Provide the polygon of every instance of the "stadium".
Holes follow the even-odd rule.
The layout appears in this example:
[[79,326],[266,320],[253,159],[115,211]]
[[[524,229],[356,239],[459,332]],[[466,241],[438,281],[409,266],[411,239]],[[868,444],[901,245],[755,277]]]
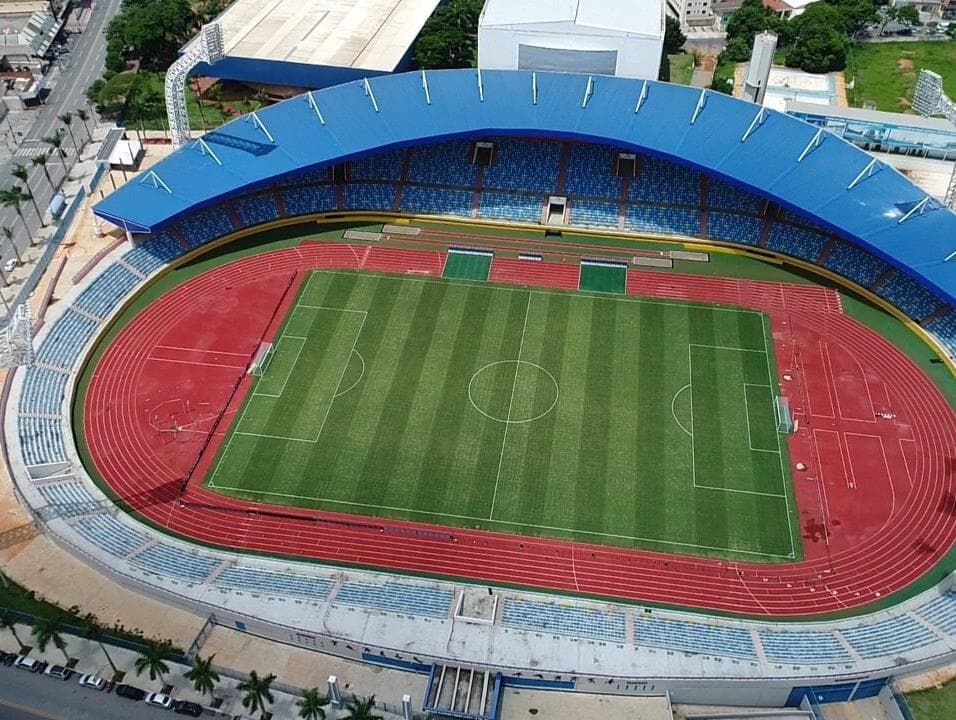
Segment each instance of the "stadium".
[[[35,361],[14,378],[4,427],[18,491],[58,542],[120,581],[226,625],[304,647],[431,675],[448,666],[487,670],[499,685],[671,696],[681,702],[804,707],[886,693],[888,679],[953,661],[956,597],[953,592],[956,306],[956,215],[864,151],[794,118],[711,92],[646,81],[557,73],[459,70],[382,76],[307,93],[232,122],[183,147],[95,205],[96,216],[125,230],[129,238],[51,313],[37,337]],[[475,716],[494,716],[492,699]]]

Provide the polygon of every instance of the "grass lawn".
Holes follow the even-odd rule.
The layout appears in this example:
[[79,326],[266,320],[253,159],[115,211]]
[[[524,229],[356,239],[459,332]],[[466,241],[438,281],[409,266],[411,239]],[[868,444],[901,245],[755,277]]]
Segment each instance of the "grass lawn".
[[906,699],[913,713],[914,720],[951,720],[956,714],[956,682],[951,681],[940,688],[931,689],[906,695]]
[[[879,110],[899,112],[909,110],[919,70],[923,68],[932,70],[942,75],[946,92],[951,97],[956,97],[956,41],[924,41],[918,42],[864,43],[855,45],[848,55],[848,63],[845,73],[848,85],[847,93],[850,105],[861,108],[866,102],[873,102]],[[851,80],[855,84],[854,88],[849,87]]]
[[766,316],[752,311],[617,296],[530,290],[445,279],[411,278],[339,271],[314,271],[302,289],[206,480],[211,488],[235,496],[307,507],[654,549],[773,562],[801,556],[785,443],[776,430],[773,401],[776,375]]
[[692,79],[694,67],[694,58],[693,54],[687,53],[676,54],[668,55],[668,59],[670,68],[670,82],[682,85],[690,85]]

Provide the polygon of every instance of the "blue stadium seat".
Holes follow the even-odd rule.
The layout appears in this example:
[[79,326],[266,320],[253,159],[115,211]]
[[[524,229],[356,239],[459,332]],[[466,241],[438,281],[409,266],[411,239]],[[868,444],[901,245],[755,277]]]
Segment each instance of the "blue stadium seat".
[[412,149],[407,181],[412,182],[471,187],[475,187],[477,174],[469,154],[473,144],[469,141],[457,140],[455,141],[419,146]]
[[708,185],[708,208],[714,208],[758,215],[762,212],[765,202],[764,198],[730,183],[717,178],[709,178]]
[[378,154],[355,160],[350,163],[348,178],[351,181],[381,181],[386,180],[395,181],[401,178],[406,153],[405,149],[398,149],[381,154]]
[[301,172],[294,172],[280,179],[277,183],[283,186],[301,185],[305,184],[308,185],[329,182],[331,178],[329,166],[317,167]]
[[815,263],[820,256],[829,240],[827,236],[805,228],[775,222],[772,226],[767,243],[768,247],[781,252],[810,262]]
[[166,231],[162,231],[125,253],[122,257],[124,261],[147,276],[160,267],[168,263],[183,254],[184,250],[172,235]]
[[807,631],[768,631],[760,631],[760,637],[767,657],[771,662],[785,663],[818,664],[840,662],[852,662],[853,658],[835,634],[829,632]]
[[496,139],[495,144],[495,158],[493,164],[484,169],[483,188],[523,191],[532,191],[552,194],[556,189],[560,163],[561,145],[556,142],[539,140]]
[[63,462],[67,459],[63,443],[61,423],[59,419],[38,418],[21,416],[18,420],[18,434],[25,464],[29,466]]
[[237,199],[235,203],[236,209],[245,227],[249,227],[268,222],[278,219],[279,215],[276,205],[274,196],[271,191]]
[[915,320],[919,320],[930,315],[944,303],[923,286],[901,271],[897,271],[877,288],[877,294]]
[[407,212],[440,215],[451,215],[465,217],[470,217],[471,213],[472,192],[432,187],[425,187],[409,185],[404,188],[402,196],[402,210]]
[[551,602],[505,597],[501,622],[505,626],[541,632],[561,634],[573,637],[582,637],[616,643],[626,643],[625,614],[618,610],[605,611]]
[[709,211],[708,216],[708,228],[707,233],[710,238],[724,240],[754,246],[758,244],[764,223],[762,219],[757,217],[714,211]]
[[217,559],[184,551],[174,546],[161,543],[146,548],[131,558],[130,562],[144,569],[160,575],[168,575],[185,579],[194,582],[203,581],[221,561]]
[[584,200],[579,198],[570,201],[570,223],[574,225],[608,227],[617,229],[619,225],[619,204],[592,200]]
[[61,413],[63,399],[69,377],[67,374],[46,368],[32,366],[24,368],[25,378],[20,398],[19,413],[57,415]]
[[956,309],[950,308],[948,312],[931,321],[926,325],[926,329],[934,334],[947,352],[952,357],[956,357]]
[[543,197],[527,195],[515,195],[491,192],[481,192],[478,214],[480,217],[536,223],[540,222],[545,200]]
[[391,184],[350,183],[345,186],[345,208],[351,210],[372,210],[391,211],[394,205],[395,197],[395,186]]
[[80,482],[74,481],[61,482],[37,485],[36,488],[46,504],[53,507],[59,515],[66,516],[82,514],[91,512],[100,506]]
[[99,318],[106,318],[120,301],[140,283],[140,279],[120,264],[114,263],[88,285],[80,294],[74,302],[74,306]]
[[308,185],[283,189],[282,194],[284,208],[288,216],[296,216],[312,214],[334,210],[337,204],[336,190],[334,185],[329,184],[322,185]]
[[956,593],[949,592],[916,609],[915,614],[936,627],[948,635],[956,635]]
[[108,514],[98,514],[76,520],[72,525],[73,529],[86,540],[102,549],[108,553],[122,558],[127,556],[145,544],[147,540],[146,536],[124,524],[115,517]]
[[615,175],[617,153],[611,148],[607,146],[573,143],[568,145],[568,161],[564,186],[564,193],[571,197],[605,198],[615,201],[620,199],[622,183],[621,178]]
[[341,587],[335,597],[335,602],[339,603],[390,612],[443,618],[449,614],[454,595],[451,591],[440,588],[392,582],[380,585],[352,582],[348,582]]
[[935,641],[936,637],[927,629],[911,618],[904,616],[900,616],[872,624],[866,624],[840,631],[856,652],[864,659],[879,658],[917,649]]
[[640,613],[635,615],[634,628],[635,644],[657,647],[685,652],[721,656],[732,656],[749,659],[756,659],[756,653],[750,633],[746,628],[719,625],[717,621],[703,622],[694,622],[665,618]]
[[626,228],[630,230],[689,236],[700,236],[700,214],[698,210],[641,205],[628,205],[626,212]]
[[227,209],[220,207],[214,207],[197,213],[183,220],[179,226],[186,240],[191,247],[197,247],[235,231],[235,227]]
[[215,577],[212,584],[224,588],[258,594],[298,597],[313,601],[323,600],[328,597],[333,584],[331,580],[286,572],[279,572],[239,566],[231,566],[226,568]]
[[646,156],[641,159],[638,176],[630,180],[628,191],[628,199],[700,207],[700,176],[697,172],[657,158]]
[[37,363],[67,369],[72,368],[74,364],[79,358],[80,353],[99,325],[93,320],[68,309],[56,321],[37,351],[35,357]]
[[839,241],[834,244],[834,249],[824,263],[825,267],[851,280],[864,287],[869,287],[888,269],[888,265],[880,259],[846,242]]

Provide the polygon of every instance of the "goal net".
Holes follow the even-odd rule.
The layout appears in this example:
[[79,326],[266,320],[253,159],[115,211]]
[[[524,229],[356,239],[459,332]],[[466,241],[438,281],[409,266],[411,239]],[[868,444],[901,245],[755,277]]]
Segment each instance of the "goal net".
[[248,374],[256,376],[263,376],[273,355],[273,344],[268,342],[262,342],[259,347],[256,354],[249,367]]
[[792,434],[795,429],[794,421],[791,412],[788,399],[782,396],[775,396],[774,401],[774,409],[777,428],[777,432],[783,434]]
[[34,357],[32,339],[32,320],[28,301],[15,307],[11,314],[9,323],[0,334],[0,367],[9,368],[32,364]]

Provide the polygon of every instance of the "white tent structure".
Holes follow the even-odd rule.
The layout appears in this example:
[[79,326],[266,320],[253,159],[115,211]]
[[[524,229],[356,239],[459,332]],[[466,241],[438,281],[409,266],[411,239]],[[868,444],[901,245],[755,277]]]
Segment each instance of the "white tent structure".
[[511,69],[561,71],[656,79],[659,71],[664,35],[664,2],[658,0],[487,0],[480,18],[478,38],[478,66],[484,69]]

